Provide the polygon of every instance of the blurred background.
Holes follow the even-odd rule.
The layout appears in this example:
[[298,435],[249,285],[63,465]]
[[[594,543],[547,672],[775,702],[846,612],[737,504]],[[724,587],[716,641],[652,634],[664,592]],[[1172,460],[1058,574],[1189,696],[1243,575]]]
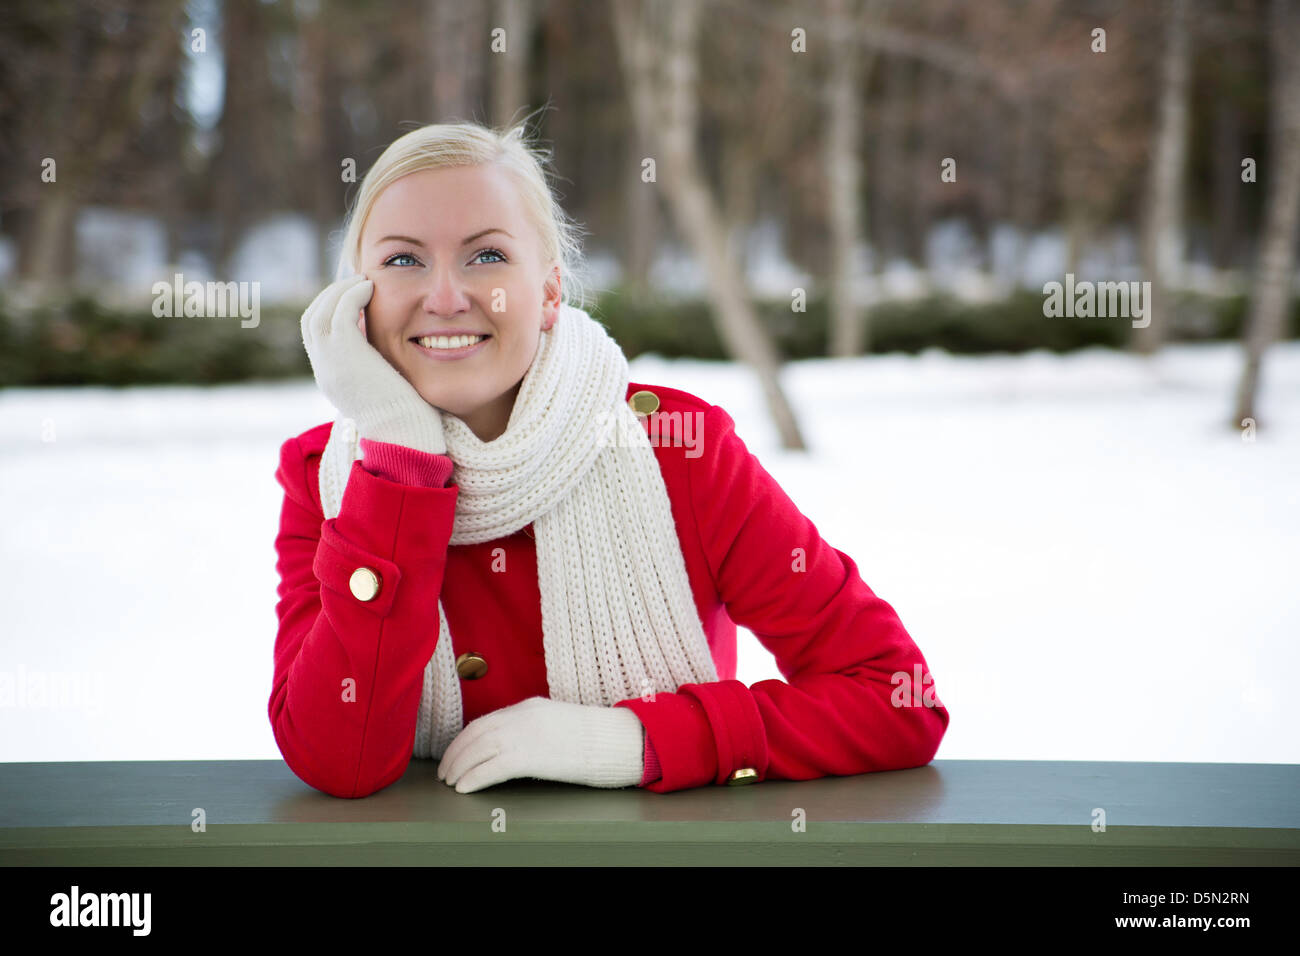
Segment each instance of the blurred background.
[[[312,382],[297,323],[305,305],[332,278],[345,213],[367,168],[394,138],[427,122],[528,120],[551,156],[562,205],[584,228],[591,307],[629,356],[633,382],[682,388],[729,410],[749,448],[901,619],[925,655],[952,718],[939,758],[1297,762],[1300,740],[1284,711],[1300,638],[1300,308],[1296,288],[1300,177],[1300,4],[1283,0],[915,0],[538,0],[359,2],[332,0],[14,0],[0,8],[0,582],[0,760],[278,758],[267,715],[276,627],[275,538],[282,492],[273,478],[282,441],[335,416]],[[1133,283],[1143,310],[1052,309],[1052,284]],[[252,312],[183,314],[180,287],[230,281],[257,294]],[[739,679],[780,678],[770,654],[742,627]]]

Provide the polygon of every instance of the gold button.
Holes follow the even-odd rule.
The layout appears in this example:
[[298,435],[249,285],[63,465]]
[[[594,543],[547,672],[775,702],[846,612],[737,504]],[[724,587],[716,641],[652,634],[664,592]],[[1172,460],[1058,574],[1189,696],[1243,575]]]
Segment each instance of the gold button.
[[647,415],[656,411],[659,407],[660,403],[656,394],[647,390],[641,390],[632,394],[628,400],[628,404],[637,415]]
[[360,567],[353,572],[350,578],[349,584],[354,597],[361,601],[367,602],[372,600],[379,594],[381,581],[374,571],[366,567]]
[[467,652],[459,656],[456,662],[457,672],[462,679],[471,680],[480,678],[487,672],[488,666],[486,660],[478,654]]
[[758,772],[753,768],[742,768],[732,773],[727,782],[729,786],[742,785],[758,782]]

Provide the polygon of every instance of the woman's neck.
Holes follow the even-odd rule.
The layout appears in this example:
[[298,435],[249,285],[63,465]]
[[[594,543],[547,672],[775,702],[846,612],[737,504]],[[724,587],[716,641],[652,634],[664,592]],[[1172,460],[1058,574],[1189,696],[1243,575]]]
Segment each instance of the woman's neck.
[[461,418],[481,442],[489,443],[500,437],[507,429],[510,416],[522,382],[494,400]]

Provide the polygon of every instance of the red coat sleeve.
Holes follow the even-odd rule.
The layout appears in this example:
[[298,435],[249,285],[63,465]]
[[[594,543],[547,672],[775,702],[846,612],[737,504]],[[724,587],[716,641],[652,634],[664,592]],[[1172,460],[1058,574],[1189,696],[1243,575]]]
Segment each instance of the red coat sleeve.
[[676,693],[618,702],[638,713],[654,746],[662,777],[645,787],[659,793],[725,782],[736,769],[753,767],[761,779],[804,779],[915,767],[932,761],[949,722],[949,713],[938,699],[924,658],[893,609],[864,583],[852,558],[828,544],[736,435],[732,418],[718,405],[705,412],[702,454],[686,465],[695,521],[717,590],[733,622],[748,628],[776,659],[785,680],[765,680],[748,687],[736,680],[682,685]]
[[428,453],[402,445],[376,441],[361,436],[359,443],[363,454],[362,465],[371,473],[397,483],[430,487],[444,486],[452,474],[454,466],[451,458],[445,454]]
[[[284,491],[280,528],[275,543],[279,576],[274,673],[268,711],[277,745],[290,768],[308,785],[337,797],[363,797],[400,779],[411,759],[424,669],[437,644],[438,603],[454,518],[458,487],[421,487],[392,482],[353,463],[337,518],[325,521],[316,489],[317,458],[309,458],[296,437],[283,444],[276,477]],[[352,594],[350,576],[361,567],[372,569],[380,581],[379,591],[368,601]]]

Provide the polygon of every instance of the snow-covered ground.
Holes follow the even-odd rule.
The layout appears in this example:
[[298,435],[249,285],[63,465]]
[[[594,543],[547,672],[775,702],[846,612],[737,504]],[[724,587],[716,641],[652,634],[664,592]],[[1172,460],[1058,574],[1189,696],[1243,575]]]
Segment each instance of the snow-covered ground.
[[[1288,701],[1300,664],[1300,344],[1275,348],[1265,367],[1259,432],[1251,442],[1226,427],[1241,357],[1235,345],[1176,346],[1150,363],[1110,351],[958,359],[939,352],[789,365],[784,379],[812,450],[807,455],[780,452],[755,383],[735,365],[643,357],[632,363],[632,380],[681,388],[728,408],[743,439],[832,544],[854,557],[865,581],[894,607],[926,657],[953,720],[938,755],[947,758],[1298,762],[1300,740]],[[281,441],[331,417],[331,409],[309,381],[295,384],[197,388],[11,390],[0,392],[0,497],[6,512],[0,545],[0,679],[17,683],[17,697],[0,702],[0,760],[278,758],[267,716],[275,628],[274,539],[282,494],[273,477]],[[742,632],[739,678],[747,683],[780,676],[765,649]],[[81,678],[67,702],[28,700],[22,690],[30,676]]]

